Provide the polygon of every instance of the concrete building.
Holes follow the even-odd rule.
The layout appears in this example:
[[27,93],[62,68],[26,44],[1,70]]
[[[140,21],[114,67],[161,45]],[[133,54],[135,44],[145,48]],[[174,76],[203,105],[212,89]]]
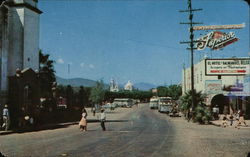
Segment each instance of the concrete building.
[[37,8],[38,0],[2,0],[0,7],[0,69],[0,80],[1,102],[5,96],[8,89],[8,77],[15,75],[17,69],[24,70],[22,69],[30,68],[35,71],[39,69],[39,17],[42,12]]
[[[250,86],[249,82],[250,68],[250,58],[238,58],[208,59],[208,58],[202,60],[198,63],[194,65],[194,89],[197,91],[203,91],[201,92],[207,95],[206,104],[212,106],[216,105],[220,105],[221,113],[225,110],[232,112],[239,109],[247,110],[247,107],[249,107],[249,113],[250,111],[250,103],[248,100],[250,95],[249,86]],[[189,90],[191,90],[191,67],[183,69],[182,76],[182,90],[183,94]]]

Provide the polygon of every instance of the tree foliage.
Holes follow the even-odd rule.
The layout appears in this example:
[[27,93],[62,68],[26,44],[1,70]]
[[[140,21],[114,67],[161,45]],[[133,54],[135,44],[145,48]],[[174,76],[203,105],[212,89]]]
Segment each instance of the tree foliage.
[[[209,108],[210,107],[205,106],[205,101],[206,95],[201,92],[202,91],[196,92],[198,91],[194,90],[194,104],[192,113],[192,117],[194,122],[197,122],[202,124],[211,120],[211,112]],[[192,92],[190,89],[189,91],[185,93],[185,95],[181,97],[181,104],[180,108],[184,113],[188,115],[189,112],[192,107]]]
[[166,86],[161,86],[157,87],[157,96],[162,97],[171,97],[175,100],[179,99],[179,97],[180,97],[182,93],[182,89],[180,85],[172,85],[165,87]]
[[56,81],[55,76],[55,72],[54,67],[53,65],[54,61],[49,59],[49,54],[44,54],[41,49],[39,52],[39,78],[40,84],[41,96],[44,97],[51,97],[52,93],[52,90],[51,90],[53,82],[55,82]]
[[73,108],[73,104],[75,104],[75,98],[74,100],[75,96],[74,91],[71,85],[67,85],[65,92],[66,93],[67,105],[69,109],[72,109]]
[[90,95],[89,99],[90,99],[92,103],[101,104],[101,103],[104,99],[105,93],[104,84],[102,80],[101,81],[97,81],[96,86],[91,89]]
[[142,101],[146,101],[150,99],[153,95],[152,96],[152,92],[148,91],[140,91],[137,90],[133,91],[124,91],[114,92],[106,91],[105,94],[105,100],[111,102],[116,98],[125,98],[140,99]]

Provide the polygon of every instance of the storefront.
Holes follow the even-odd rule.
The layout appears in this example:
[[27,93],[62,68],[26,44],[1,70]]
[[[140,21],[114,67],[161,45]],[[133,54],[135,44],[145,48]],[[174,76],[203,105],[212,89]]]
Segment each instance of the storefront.
[[[218,105],[220,109],[220,113],[227,113],[225,114],[233,113],[240,109],[244,111],[249,119],[250,117],[250,58],[228,58],[226,59],[203,59],[198,63],[194,65],[194,87],[196,91],[200,91],[207,95],[206,105],[213,107],[213,106]],[[183,84],[183,93],[184,93],[191,89],[191,70],[191,68],[183,69],[182,86]]]

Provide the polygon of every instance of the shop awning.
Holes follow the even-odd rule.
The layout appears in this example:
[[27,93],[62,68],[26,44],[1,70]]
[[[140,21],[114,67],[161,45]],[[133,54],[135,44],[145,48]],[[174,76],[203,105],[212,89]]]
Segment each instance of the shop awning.
[[230,96],[228,97],[233,96],[231,97],[236,96],[244,96],[242,97],[250,96],[250,92],[238,91],[233,91],[229,92],[224,92],[223,95],[226,96]]

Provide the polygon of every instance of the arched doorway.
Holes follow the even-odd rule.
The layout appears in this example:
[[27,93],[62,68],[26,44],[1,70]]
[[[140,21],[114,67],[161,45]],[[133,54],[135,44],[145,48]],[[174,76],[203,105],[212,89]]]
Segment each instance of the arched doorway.
[[220,94],[216,95],[212,98],[211,103],[211,108],[212,108],[217,105],[218,105],[219,109],[219,113],[222,114],[229,114],[229,107],[230,109],[229,102],[229,98],[223,95],[223,94]]

